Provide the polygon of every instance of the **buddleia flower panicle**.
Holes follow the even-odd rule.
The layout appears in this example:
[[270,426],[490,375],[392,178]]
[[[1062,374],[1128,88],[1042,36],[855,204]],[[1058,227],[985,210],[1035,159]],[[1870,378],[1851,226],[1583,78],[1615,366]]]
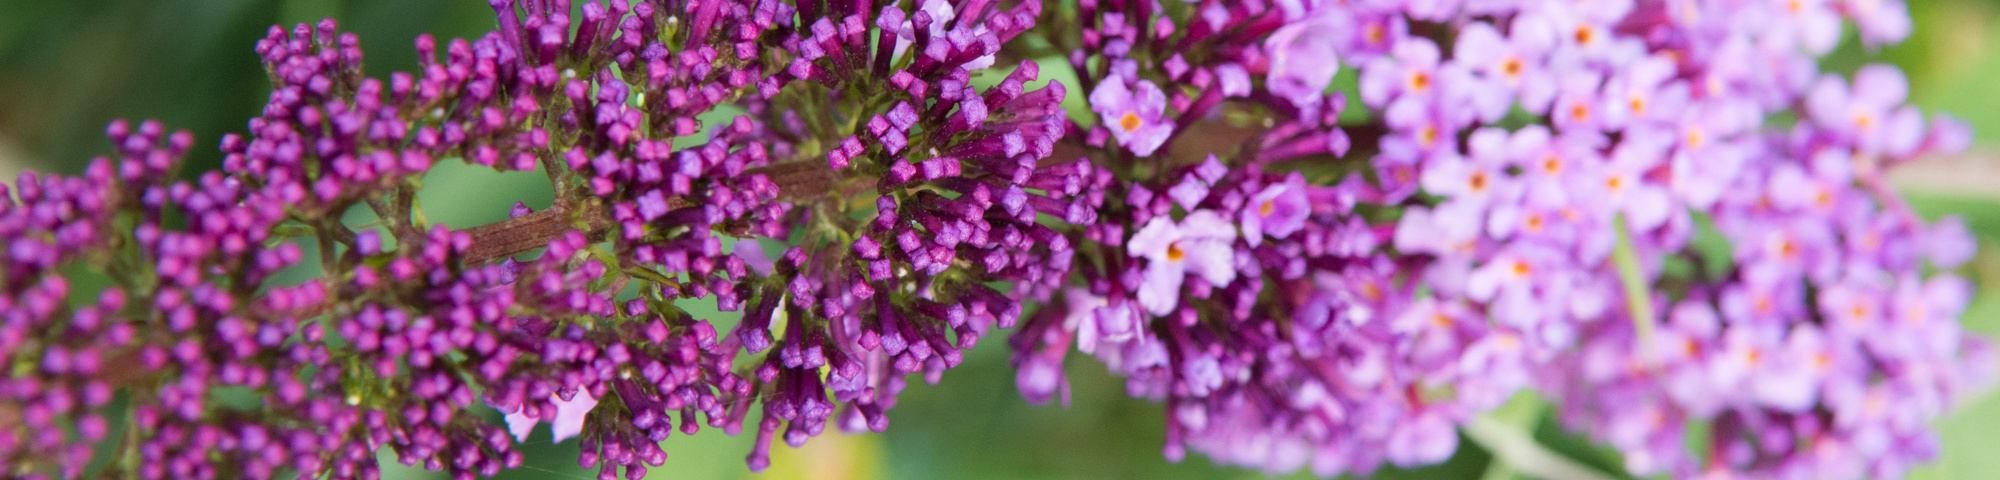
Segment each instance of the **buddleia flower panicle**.
[[[1850,73],[1819,70],[1849,21],[1870,48],[1903,40],[1913,28],[1904,2],[1320,2],[1082,0],[1059,9],[1036,0],[865,2],[492,0],[497,29],[475,39],[415,38],[418,70],[368,76],[357,38],[331,21],[272,29],[254,47],[274,86],[260,115],[220,141],[221,171],[181,171],[196,138],[152,122],[110,124],[112,152],[73,176],[23,173],[0,200],[0,351],[12,364],[0,385],[0,453],[17,477],[380,478],[379,456],[468,479],[523,466],[517,442],[579,438],[579,463],[606,478],[641,478],[667,458],[660,441],[710,430],[757,436],[745,463],[767,469],[773,441],[796,447],[827,430],[881,431],[912,374],[935,384],[982,342],[1003,335],[1025,401],[1069,403],[1073,349],[1125,380],[1127,395],[1163,405],[1163,456],[1327,477],[1441,463],[1459,450],[1460,430],[1517,397],[1545,399],[1563,427],[1617,450],[1623,471],[1636,476],[1834,478],[1897,477],[1939,453],[1933,422],[1994,379],[1995,349],[1958,324],[1975,289],[1962,273],[1978,246],[1959,217],[1923,221],[1886,182],[1890,168],[1970,146],[1967,124],[1909,106],[1910,83],[1896,67],[1870,63]],[[448,162],[546,175],[555,201],[483,226],[426,220],[415,200],[433,166]]]

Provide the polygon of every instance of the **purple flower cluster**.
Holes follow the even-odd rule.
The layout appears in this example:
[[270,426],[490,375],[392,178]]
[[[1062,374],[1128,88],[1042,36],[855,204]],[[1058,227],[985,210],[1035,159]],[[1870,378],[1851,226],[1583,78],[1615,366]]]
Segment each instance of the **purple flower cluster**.
[[[1734,470],[1757,476],[1796,478],[1896,477],[1937,454],[1937,438],[1926,426],[1962,398],[1989,383],[1995,358],[1989,341],[1964,334],[1957,321],[1971,297],[1971,286],[1952,272],[1972,256],[1974,244],[1955,218],[1931,226],[1916,217],[1884,183],[1882,169],[1928,152],[1954,152],[1964,147],[1965,127],[1942,115],[1930,123],[1903,102],[1906,85],[1900,71],[1872,64],[1855,72],[1852,91],[1840,75],[1824,75],[1792,97],[1807,102],[1810,116],[1783,132],[1745,133],[1735,175],[1705,179],[1726,185],[1698,200],[1666,184],[1670,199],[1696,203],[1730,245],[1730,271],[1692,278],[1679,291],[1658,300],[1671,307],[1651,337],[1639,336],[1624,319],[1586,327],[1578,346],[1555,362],[1573,374],[1548,388],[1563,393],[1566,418],[1626,452],[1627,467],[1635,472],[1685,475]],[[1687,228],[1674,219],[1655,232],[1647,248],[1680,249],[1689,261],[1707,261],[1686,247]],[[1712,422],[1704,451],[1686,451],[1682,422]]]
[[[114,462],[108,468],[146,478],[267,477],[288,471],[373,478],[377,449],[389,448],[401,462],[470,477],[520,465],[511,445],[546,420],[560,437],[582,436],[585,464],[636,479],[665,458],[657,443],[676,430],[692,435],[705,423],[735,433],[761,398],[760,435],[798,445],[837,417],[845,429],[879,429],[905,374],[926,370],[933,381],[992,328],[1012,324],[1023,296],[1045,295],[1065,277],[1069,258],[1062,234],[1034,221],[1043,212],[1077,224],[1092,221],[1097,200],[1082,189],[1088,165],[1040,165],[1068,127],[1061,120],[1062,84],[1030,89],[1036,64],[1025,63],[992,88],[973,88],[970,73],[987,68],[1001,41],[1031,27],[1040,5],[931,4],[908,17],[895,7],[864,12],[797,12],[782,3],[589,3],[573,23],[568,2],[495,2],[501,29],[473,42],[417,39],[421,71],[380,80],[362,76],[356,40],[328,23],[273,32],[257,46],[277,87],[247,135],[224,138],[225,168],[194,183],[171,181],[191,137],[113,125],[121,159],[97,163],[83,179],[24,177],[10,230],[8,356],[47,371],[9,379],[8,459],[50,474],[78,476],[106,434],[104,406],[118,388],[132,388],[136,463]],[[500,168],[546,171],[558,194],[556,206],[464,231],[426,223],[413,211],[417,181],[440,158]],[[812,241],[762,265],[725,249],[725,239],[788,238],[796,231]],[[73,305],[61,268],[96,267],[119,278],[94,304]],[[686,314],[673,302],[693,297],[747,313],[731,333]],[[317,243],[322,277],[296,285],[269,285],[266,279],[304,257],[300,245]],[[749,112],[708,130],[705,141],[677,148],[676,139],[704,134],[696,116],[726,106]],[[209,401],[217,388],[264,406],[245,410]],[[359,207],[381,221],[360,227],[339,220]],[[507,429],[481,418],[482,404],[506,414]],[[801,60],[766,73],[764,59],[783,55]],[[63,417],[85,419],[72,436],[55,427]],[[852,105],[822,106],[829,92]],[[765,358],[737,365],[743,350]],[[750,464],[765,464],[761,445]]]
[[[1553,401],[1566,424],[1620,450],[1630,473],[1813,478],[1895,476],[1937,453],[1928,424],[1992,377],[1996,354],[1957,325],[1972,288],[1953,273],[1976,247],[1957,219],[1925,224],[1884,184],[1884,169],[1970,142],[1963,124],[1906,106],[1907,83],[1892,66],[1823,74],[1815,65],[1851,18],[1869,46],[1899,41],[1911,28],[1901,2],[1397,2],[1080,0],[1073,12],[1045,12],[1040,1],[829,2],[493,0],[499,29],[473,41],[417,39],[420,71],[366,78],[356,39],[328,22],[272,31],[257,46],[275,88],[247,133],[223,138],[224,170],[179,180],[179,159],[195,140],[152,123],[111,125],[115,153],[76,177],[24,175],[0,205],[0,351],[13,367],[0,381],[0,457],[28,477],[259,478],[287,475],[376,478],[376,453],[466,479],[521,465],[513,446],[546,422],[557,441],[576,437],[601,478],[640,478],[666,458],[658,444],[676,432],[756,430],[750,468],[765,468],[772,440],[797,447],[827,428],[880,431],[910,373],[935,383],[983,338],[1010,327],[1019,390],[1035,404],[1068,395],[1064,363],[1072,346],[1126,378],[1128,394],[1165,403],[1168,459],[1193,449],[1222,463],[1327,476],[1438,463],[1456,452],[1459,426],[1528,391]],[[556,202],[493,224],[458,229],[425,221],[413,199],[433,164],[450,160],[547,174]],[[289,285],[273,280],[313,255],[319,276]],[[741,319],[695,318],[687,301],[709,302]],[[1079,85],[1037,81],[1046,68],[1070,68]],[[1071,119],[1064,100],[1087,101],[1090,114]],[[118,456],[87,472],[106,443]],[[130,417],[120,439],[111,418]]]
[[[1842,16],[1857,19],[1869,44],[1898,41],[1909,32],[1901,4],[1609,2],[1195,2],[1186,13],[1139,2],[1084,2],[1073,65],[1083,74],[1101,124],[1083,139],[1088,157],[1127,180],[1104,188],[1129,201],[1086,230],[1080,285],[1028,322],[1015,341],[1022,393],[1037,402],[1061,390],[1063,352],[1072,344],[1129,378],[1130,393],[1166,402],[1170,459],[1188,444],[1220,461],[1285,472],[1309,465],[1320,475],[1440,462],[1455,450],[1453,427],[1530,388],[1556,400],[1568,423],[1619,448],[1634,474],[1692,476],[1714,472],[1813,477],[1894,476],[1936,452],[1926,424],[1991,375],[1993,357],[1984,341],[1963,335],[1956,323],[1970,289],[1948,273],[1971,255],[1972,243],[1956,222],[1925,226],[1884,186],[1881,170],[1924,154],[1964,148],[1965,127],[1942,115],[1928,122],[1903,100],[1908,87],[1893,67],[1864,66],[1849,84],[1812,66],[1837,38]],[[1323,95],[1342,62],[1355,66],[1367,123],[1334,129],[1344,97]],[[1712,425],[1711,452],[1686,452],[1682,432],[1689,421]],[[1731,244],[1721,258],[1691,240],[1710,230]],[[1229,156],[1231,145],[1172,146],[1187,137],[1244,139]],[[1231,136],[1244,116],[1261,114],[1262,128]],[[1624,248],[1642,260],[1622,271],[1613,253]],[[1651,303],[1674,306],[1667,319],[1647,318]],[[1345,160],[1349,136],[1363,159]],[[1778,128],[1769,117],[1800,114]]]
[[[1516,330],[1490,326],[1466,306],[1417,297],[1417,283],[1398,274],[1423,265],[1422,260],[1400,260],[1380,252],[1392,230],[1372,225],[1353,210],[1354,198],[1372,194],[1357,182],[1335,187],[1310,186],[1300,174],[1239,173],[1213,159],[1180,170],[1178,183],[1130,186],[1128,211],[1139,228],[1125,243],[1093,243],[1088,253],[1102,255],[1105,269],[1082,269],[1087,285],[1069,290],[1062,302],[1033,316],[1016,337],[1024,396],[1039,401],[1060,388],[1063,353],[1072,344],[1128,378],[1128,393],[1167,403],[1167,457],[1178,459],[1189,446],[1219,461],[1283,473],[1310,465],[1316,474],[1368,473],[1387,461],[1410,467],[1444,460],[1456,447],[1455,424],[1495,405],[1526,384],[1525,344]],[[1116,240],[1119,225],[1099,224],[1090,234]]]
[[[1044,213],[1074,224],[1092,222],[1100,199],[1083,190],[1083,180],[1096,174],[1087,164],[1041,165],[1068,128],[1061,117],[1062,83],[1029,89],[1040,68],[1024,61],[991,87],[975,88],[971,75],[989,70],[1000,44],[1033,26],[1041,4],[1032,1],[1005,8],[991,3],[932,0],[907,13],[897,6],[829,5],[827,10],[798,11],[801,25],[776,40],[793,62],[759,86],[760,99],[747,101],[751,114],[737,119],[738,130],[778,147],[764,172],[791,186],[777,201],[790,214],[773,219],[778,228],[748,233],[784,240],[789,232],[802,240],[740,283],[744,319],[728,336],[731,343],[765,359],[750,369],[752,388],[765,390],[752,469],[764,467],[767,444],[781,432],[786,443],[797,447],[831,422],[848,431],[882,430],[906,375],[922,371],[932,383],[995,327],[1010,327],[1021,312],[1020,298],[1042,298],[1065,278],[1071,258],[1065,235],[1035,220]],[[1012,293],[991,288],[992,281],[1012,284]]]

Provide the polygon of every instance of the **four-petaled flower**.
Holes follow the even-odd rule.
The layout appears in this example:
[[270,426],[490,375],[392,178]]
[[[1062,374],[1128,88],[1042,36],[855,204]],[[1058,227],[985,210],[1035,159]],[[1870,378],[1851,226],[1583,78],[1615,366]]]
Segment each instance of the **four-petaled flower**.
[[1253,197],[1244,209],[1242,222],[1245,239],[1253,246],[1259,245],[1265,233],[1278,238],[1284,238],[1303,228],[1311,207],[1306,195],[1306,185],[1303,176],[1295,172],[1286,177],[1285,182],[1269,185]]
[[1335,48],[1341,39],[1340,28],[1327,17],[1289,24],[1273,32],[1264,44],[1271,62],[1266,79],[1266,89],[1301,108],[1316,106],[1324,95],[1327,88],[1339,70],[1340,65]]
[[[552,425],[553,442],[561,442],[581,433],[585,417],[597,404],[597,399],[592,396],[587,389],[579,387],[571,399],[565,401],[559,394],[551,394],[551,402],[557,407],[554,419],[549,419]],[[525,408],[518,408],[514,411],[507,413],[504,418],[510,432],[518,442],[525,442],[528,435],[539,420],[527,414]]]
[[1908,155],[1921,145],[1924,133],[1922,115],[1912,106],[1903,104],[1908,94],[1908,82],[1900,70],[1889,65],[1866,65],[1855,73],[1852,88],[1836,76],[1825,77],[1815,84],[1806,99],[1809,112],[1817,122],[1829,129],[1844,135],[1861,155],[1885,154],[1898,157]]
[[1103,123],[1120,145],[1125,146],[1138,156],[1152,155],[1174,131],[1174,121],[1165,117],[1166,96],[1152,81],[1138,80],[1135,88],[1127,85],[1126,79],[1117,74],[1112,74],[1093,90],[1089,97],[1093,110],[1102,116]]
[[1167,315],[1177,307],[1185,274],[1194,273],[1214,285],[1225,285],[1236,278],[1233,244],[1236,236],[1236,228],[1213,210],[1197,210],[1178,223],[1167,217],[1156,217],[1135,233],[1126,246],[1132,256],[1145,258],[1148,262],[1138,294],[1139,304],[1154,315]]

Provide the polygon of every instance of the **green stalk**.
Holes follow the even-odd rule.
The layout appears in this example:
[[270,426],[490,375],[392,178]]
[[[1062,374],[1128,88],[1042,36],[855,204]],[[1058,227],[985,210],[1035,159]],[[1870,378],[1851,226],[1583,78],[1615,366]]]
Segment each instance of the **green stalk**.
[[1547,448],[1536,441],[1532,433],[1542,420],[1550,405],[1531,391],[1521,391],[1505,404],[1474,419],[1461,429],[1467,438],[1493,455],[1480,480],[1512,480],[1518,478],[1529,478],[1553,480],[1609,480],[1613,477]]
[[1467,438],[1485,448],[1493,455],[1493,462],[1503,465],[1497,468],[1490,467],[1483,478],[1494,479],[1506,479],[1518,474],[1533,478],[1552,480],[1608,480],[1614,477],[1550,450],[1538,443],[1527,433],[1504,422],[1485,416],[1475,418],[1461,429]]
[[1621,213],[1613,218],[1617,240],[1612,257],[1625,291],[1628,310],[1635,328],[1636,337],[1642,362],[1650,367],[1654,357],[1651,353],[1655,314],[1649,291],[1650,286],[1641,269],[1633,240],[1625,221],[1625,216]]

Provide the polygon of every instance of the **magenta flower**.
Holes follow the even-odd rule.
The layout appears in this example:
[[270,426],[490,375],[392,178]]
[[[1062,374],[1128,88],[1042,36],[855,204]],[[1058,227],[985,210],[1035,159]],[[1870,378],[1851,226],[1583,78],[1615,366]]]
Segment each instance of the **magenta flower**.
[[1627,127],[1638,128],[1649,122],[1661,122],[1679,118],[1680,110],[1689,100],[1689,89],[1685,82],[1673,79],[1677,73],[1677,67],[1673,60],[1663,54],[1657,54],[1633,63],[1605,84],[1605,122],[1615,128]]
[[1846,10],[1855,22],[1864,42],[1871,45],[1878,45],[1903,41],[1912,33],[1913,23],[1906,5],[1900,0],[1845,0]]
[[1680,201],[1693,208],[1708,209],[1716,203],[1744,165],[1752,159],[1756,151],[1750,143],[1733,138],[1759,120],[1745,101],[1711,101],[1682,110],[1675,131],[1676,136],[1674,150],[1669,159],[1669,187]]
[[1594,172],[1589,191],[1597,204],[1611,207],[1626,215],[1629,226],[1638,230],[1649,230],[1663,225],[1676,207],[1666,188],[1643,178],[1665,157],[1666,141],[1658,137],[1628,137],[1612,151],[1610,162]]
[[1494,319],[1510,325],[1527,328],[1558,312],[1561,298],[1549,298],[1548,293],[1563,290],[1557,282],[1565,272],[1555,253],[1527,244],[1519,244],[1474,270],[1467,279],[1468,298],[1492,304],[1489,308]]
[[1449,215],[1423,207],[1413,207],[1405,210],[1392,237],[1393,244],[1399,251],[1430,253],[1453,257],[1467,253],[1484,226],[1479,224],[1459,221],[1446,221]]
[[1862,67],[1854,76],[1852,89],[1837,76],[1826,76],[1814,85],[1806,99],[1811,114],[1817,123],[1844,136],[1860,154],[1869,155],[1905,156],[1921,146],[1924,140],[1922,115],[1914,107],[1903,104],[1908,92],[1908,83],[1901,71],[1892,66],[1877,64]]
[[1136,155],[1145,156],[1153,154],[1171,135],[1174,129],[1174,122],[1165,116],[1166,97],[1152,81],[1138,79],[1136,90],[1126,85],[1126,80],[1115,73],[1105,79],[1089,96],[1093,111],[1100,114],[1105,127],[1109,129],[1119,145],[1125,146]]
[[1513,23],[1508,35],[1503,37],[1496,28],[1486,23],[1472,23],[1462,30],[1454,46],[1454,60],[1468,64],[1480,81],[1475,84],[1472,98],[1482,121],[1491,123],[1503,116],[1516,97],[1524,110],[1544,112],[1555,93],[1554,83],[1541,57],[1554,41],[1553,32],[1539,16],[1519,16]]
[[1804,411],[1819,397],[1821,379],[1827,371],[1839,365],[1840,353],[1829,350],[1825,334],[1814,326],[1800,326],[1782,337],[1778,333],[1751,328],[1733,326],[1724,331],[1722,350],[1711,372],[1718,384],[1731,390],[1739,391],[1743,401],[1784,411]]
[[1769,8],[1767,21],[1761,23],[1768,29],[1765,37],[1790,44],[1794,43],[1809,53],[1824,54],[1833,49],[1839,40],[1841,25],[1838,13],[1833,10],[1830,0],[1789,0],[1781,2],[1769,2],[1763,6]]
[[1266,78],[1266,88],[1273,94],[1286,99],[1296,106],[1306,108],[1318,105],[1340,66],[1335,47],[1341,42],[1343,33],[1327,16],[1314,19],[1291,23],[1273,32],[1264,45],[1269,57],[1269,71]]
[[1964,279],[1950,275],[1941,275],[1923,280],[1912,274],[1906,274],[1896,283],[1889,306],[1888,321],[1902,328],[1884,328],[1889,334],[1869,338],[1868,345],[1873,349],[1903,356],[1918,357],[1931,352],[1949,351],[1961,343],[1963,334],[1956,321],[1963,313],[1973,294],[1973,287]]
[[1452,421],[1435,409],[1411,413],[1410,418],[1404,419],[1407,423],[1390,432],[1386,446],[1386,456],[1390,462],[1403,467],[1411,467],[1442,462],[1455,452],[1458,438]]
[[1156,217],[1135,233],[1126,246],[1132,256],[1145,258],[1148,262],[1141,285],[1137,287],[1139,304],[1154,315],[1168,315],[1177,307],[1185,275],[1192,272],[1214,285],[1225,285],[1236,278],[1233,243],[1236,237],[1236,228],[1212,210],[1196,210],[1178,223],[1166,217]]
[[1530,125],[1514,132],[1508,140],[1508,155],[1520,173],[1524,200],[1546,208],[1567,205],[1575,193],[1583,165],[1593,165],[1602,161],[1598,152],[1605,140],[1602,135],[1591,132],[1567,133],[1558,136],[1545,126]]
[[1498,240],[1515,239],[1546,242],[1556,245],[1573,245],[1577,239],[1577,225],[1566,219],[1563,210],[1535,206],[1523,203],[1509,203],[1494,206],[1486,219],[1486,233]]
[[1376,58],[1389,54],[1392,48],[1408,36],[1408,20],[1402,15],[1349,12],[1344,12],[1349,18],[1350,32],[1341,50],[1354,65],[1364,65]]
[[1430,163],[1436,159],[1457,155],[1457,134],[1474,121],[1474,112],[1461,106],[1457,103],[1438,99],[1434,101],[1415,98],[1406,98],[1395,101],[1384,113],[1384,122],[1393,129],[1393,134],[1384,137],[1381,145],[1383,158],[1420,163]]
[[[550,400],[555,406],[555,417],[549,420],[552,427],[553,442],[560,442],[581,434],[584,418],[599,402],[584,388],[578,388],[571,399],[566,400],[557,394],[551,394]],[[506,414],[504,419],[510,432],[518,442],[525,442],[528,435],[539,420],[525,411],[531,404]]]
[[1213,70],[1217,83],[1225,97],[1245,97],[1251,93],[1252,83],[1249,73],[1243,66],[1235,63],[1227,63],[1216,66]]
[[1603,81],[1596,73],[1572,71],[1560,78],[1557,96],[1548,113],[1552,125],[1564,133],[1579,132],[1600,132],[1605,126],[1605,114],[1598,88]]
[[[1803,213],[1818,215],[1830,215],[1834,213],[1842,200],[1846,199],[1844,186],[1852,180],[1846,168],[1827,169],[1823,168],[1805,169],[1795,165],[1786,164],[1773,167],[1768,176],[1770,196],[1774,205]],[[1816,164],[1846,167],[1846,155],[1830,150],[1815,156]]]
[[1445,196],[1450,199],[1438,209],[1438,214],[1448,216],[1447,221],[1479,222],[1490,203],[1510,197],[1513,192],[1511,176],[1506,173],[1508,135],[1504,130],[1488,127],[1474,132],[1470,139],[1472,154],[1468,156],[1450,155],[1441,156],[1430,162],[1419,180],[1428,193]]
[[1441,64],[1441,54],[1436,44],[1427,39],[1416,37],[1397,42],[1393,48],[1391,57],[1375,58],[1368,62],[1362,70],[1359,87],[1363,102],[1371,107],[1384,108],[1393,100],[1406,97],[1430,98],[1439,91],[1441,76],[1447,71],[1466,74],[1457,63]]
[[1122,300],[1114,305],[1105,298],[1091,293],[1086,289],[1073,287],[1064,289],[1063,293],[1067,306],[1067,312],[1063,320],[1063,329],[1075,332],[1076,349],[1085,353],[1097,353],[1100,345],[1108,345],[1111,349],[1120,348],[1121,344],[1132,340],[1140,333],[1141,317],[1131,305]]
[[1635,38],[1618,36],[1613,28],[1635,8],[1635,2],[1627,0],[1578,1],[1561,8],[1547,8],[1541,10],[1553,27],[1561,48],[1582,60],[1593,62],[1605,62],[1624,53],[1633,53],[1642,48]]
[[1306,184],[1303,176],[1295,172],[1286,177],[1285,182],[1269,185],[1253,197],[1245,207],[1242,216],[1243,233],[1250,244],[1257,247],[1265,234],[1282,239],[1303,228],[1311,208],[1306,195]]
[[1948,215],[1940,219],[1920,236],[1920,248],[1924,256],[1937,268],[1946,270],[1957,268],[1975,256],[1978,245],[1977,239],[1967,230],[1962,217],[1957,215]]
[[1425,365],[1427,370],[1442,367],[1447,371],[1459,361],[1467,339],[1484,334],[1487,329],[1487,323],[1480,313],[1459,302],[1446,300],[1442,301],[1434,297],[1421,297],[1414,302],[1399,315],[1391,319],[1388,327],[1389,331],[1410,338],[1408,353],[1417,363]]

